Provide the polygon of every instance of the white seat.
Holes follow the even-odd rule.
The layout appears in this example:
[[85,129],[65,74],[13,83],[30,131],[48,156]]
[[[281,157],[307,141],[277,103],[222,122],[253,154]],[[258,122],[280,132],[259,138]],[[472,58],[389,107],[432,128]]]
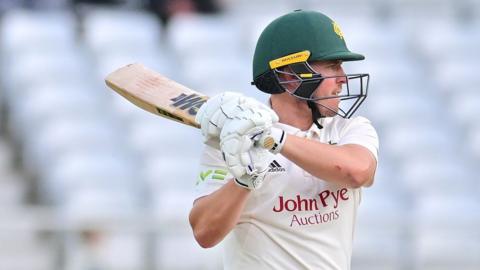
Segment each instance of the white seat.
[[468,132],[467,137],[468,142],[466,143],[467,153],[472,157],[479,161],[480,161],[480,125],[476,125]]
[[377,173],[374,185],[371,187],[362,189],[362,195],[357,217],[357,222],[353,244],[352,269],[402,269],[403,262],[405,258],[405,248],[408,244],[408,240],[404,237],[408,229],[408,224],[404,218],[408,213],[406,203],[410,199],[402,187],[394,173],[382,168],[387,165],[385,161],[381,161],[379,169]]
[[226,91],[243,92],[250,87],[250,83],[252,79],[250,63],[233,52],[229,59],[229,61],[236,63],[235,65],[225,65],[225,59],[220,58],[214,59],[208,55],[205,57],[197,57],[192,59],[188,59],[188,68],[186,68],[184,75],[185,83],[183,84],[190,86],[189,87],[206,95],[211,96]]
[[462,194],[466,192],[471,192],[471,188],[474,184],[475,174],[466,161],[460,157],[452,160],[452,155],[432,155],[411,157],[403,161],[402,170],[399,178],[405,183],[409,190],[415,194]]
[[[471,54],[467,53],[461,58],[450,58],[438,60],[432,68],[432,77],[433,81],[439,90],[440,90],[449,98],[454,98],[458,95],[465,94],[468,92],[475,92],[480,80],[476,71],[477,63],[480,57],[476,56],[476,52],[472,52]],[[457,50],[462,50],[461,48],[457,48]]]
[[110,190],[115,191],[128,192],[135,196],[140,196],[140,192],[143,187],[143,183],[137,174],[135,161],[129,158],[120,156],[116,156],[110,152],[95,152],[89,151],[82,153],[70,153],[61,159],[40,178],[40,188],[44,196],[49,200],[56,202],[61,202],[66,200],[73,194],[82,190],[93,190],[106,191]]
[[132,11],[116,9],[91,9],[85,14],[83,23],[85,43],[98,55],[108,52],[112,47],[116,48],[120,47],[130,51],[148,49],[160,48],[162,31],[160,21],[150,13],[138,11]]
[[449,235],[425,235],[418,238],[413,249],[415,251],[413,264],[415,265],[415,269],[436,270],[463,269],[468,270],[478,269],[480,262],[478,258],[478,250],[480,250],[479,240],[468,237],[461,237]]
[[419,197],[413,211],[414,229],[414,233],[415,239],[413,247],[415,251],[415,263],[419,269],[474,269],[479,266],[478,250],[480,250],[480,237],[478,234],[478,227],[480,224],[480,215],[477,210],[480,206],[480,202],[477,197],[477,193],[473,192],[470,194],[462,194],[452,195],[452,194],[428,196],[429,195]]
[[405,254],[403,253],[404,239],[390,235],[384,235],[381,233],[367,233],[360,231],[355,234],[352,258],[352,269],[365,269],[388,270],[398,270],[402,269],[403,260],[405,259]]
[[56,252],[55,245],[51,242],[49,238],[44,237],[40,232],[46,228],[44,224],[49,222],[41,211],[35,211],[31,208],[24,207],[18,204],[16,207],[8,208],[3,207],[0,219],[0,252],[1,269],[26,270],[43,270],[54,269]]
[[450,105],[448,109],[449,114],[454,117],[454,120],[462,126],[467,128],[470,126],[474,126],[479,122],[477,117],[480,113],[480,95],[477,91],[473,91],[469,92],[460,90],[460,92],[452,95],[450,98]]
[[[194,197],[193,188],[170,188],[163,186],[159,186],[155,189],[152,188],[154,201],[153,209],[156,222],[161,225],[156,243],[156,253],[157,269],[220,269],[222,261],[221,252],[222,250],[221,243],[213,248],[205,249],[201,248],[194,238],[193,233],[189,224],[188,216],[192,206]],[[175,259],[175,250],[180,250],[189,255],[189,260],[181,260]],[[182,178],[177,181],[184,181]]]
[[174,157],[166,155],[159,157],[147,158],[143,163],[142,170],[142,176],[147,182],[150,188],[157,190],[165,189],[165,190],[182,188],[193,189],[197,180],[199,173],[199,160],[198,158],[186,156],[182,157]]
[[95,96],[90,94],[86,91],[81,91],[85,88],[76,88],[75,86],[61,85],[47,85],[42,87],[37,87],[27,91],[28,93],[11,102],[11,117],[13,121],[11,123],[13,132],[20,138],[25,138],[29,136],[29,131],[41,127],[49,120],[68,117],[72,120],[81,118],[88,119],[109,119],[109,115],[104,104],[103,105],[101,95]]
[[[69,270],[79,270],[92,268],[97,269],[116,269],[123,270],[146,269],[146,261],[147,247],[146,242],[147,238],[140,233],[119,231],[121,232],[111,231],[95,230],[95,228],[80,228],[74,234],[67,238],[66,244],[65,255],[66,265],[64,269]],[[115,218],[109,223],[116,223]]]
[[23,141],[24,145],[23,149],[24,163],[25,167],[41,173],[47,168],[52,166],[66,155],[72,152],[89,151],[94,153],[100,150],[105,151],[109,150],[113,153],[124,151],[128,153],[128,148],[120,135],[120,130],[115,128],[111,123],[100,121],[92,121],[92,119],[72,118],[61,118],[46,122],[42,127],[38,128],[36,134]]
[[[480,43],[480,39],[478,36],[478,31],[472,24],[463,26],[459,26],[457,23],[449,27],[442,28],[438,25],[434,26],[436,31],[423,36],[424,48],[424,53],[431,58],[432,63],[437,63],[440,61],[446,61],[465,60],[478,58],[476,51]],[[441,49],[452,51],[448,54],[444,54]]]
[[237,30],[227,17],[223,16],[212,16],[192,14],[186,15],[179,15],[172,17],[168,24],[167,33],[169,43],[176,56],[180,57],[182,61],[186,61],[185,67],[188,67],[188,63],[189,59],[193,58],[197,55],[210,55],[213,57],[230,56],[232,52],[239,51],[239,38],[237,34]]
[[115,70],[128,64],[136,63],[140,63],[144,65],[148,68],[169,77],[174,73],[172,66],[171,56],[160,50],[139,50],[138,48],[133,52],[121,49],[102,54],[97,56],[98,61],[96,71],[98,79],[104,79],[109,74]]
[[161,118],[147,112],[140,111],[139,118],[133,119],[130,126],[129,141],[133,148],[146,157],[155,156],[167,158],[184,157],[188,158],[194,156],[198,157],[203,147],[203,143],[201,135],[199,131],[193,129],[189,126],[183,125],[171,120]]
[[393,162],[385,156],[381,150],[379,158],[379,162],[375,174],[374,184],[370,187],[362,189],[366,197],[371,195],[375,196],[380,195],[386,193],[393,192],[397,194],[401,192],[404,188],[403,183],[399,181],[398,172],[398,166],[395,166]]
[[[232,12],[232,14],[226,14],[229,16],[238,16],[236,23],[240,25],[239,30],[239,34],[242,35],[244,40],[240,51],[247,55],[251,57],[252,56],[256,46],[256,44],[262,32],[268,24],[278,17],[284,14],[280,6],[284,5],[286,3],[280,3],[276,2],[274,6],[280,9],[270,7],[259,12],[258,10],[250,11],[251,16],[245,16],[244,13],[240,13]],[[286,7],[285,10],[289,10]]]
[[432,233],[449,233],[452,235],[460,235],[476,237],[477,229],[480,224],[480,214],[477,210],[480,206],[480,201],[477,197],[475,191],[467,191],[462,193],[432,194],[419,194],[415,200],[415,207],[413,211],[416,220],[415,232],[420,235],[427,232]]
[[[201,248],[196,242],[190,229],[183,227],[178,227],[162,231],[162,233],[157,240],[157,252],[155,257],[157,261],[157,265],[156,269],[165,269],[180,270],[201,269],[209,270],[218,269],[222,269],[222,249],[221,245],[212,248],[206,249]],[[188,258],[179,258],[178,253],[179,249],[184,254],[188,254]]]
[[372,90],[366,101],[365,107],[364,109],[374,124],[385,126],[389,124],[395,125],[399,122],[408,121],[420,121],[431,122],[438,119],[438,115],[441,113],[442,109],[441,105],[435,97],[431,96],[427,93],[414,93],[405,89],[401,89],[393,87],[388,92],[382,89]]
[[[0,249],[0,260],[3,269],[16,270],[50,270],[55,268],[56,262],[55,253],[53,247],[46,247],[45,244],[38,244],[27,249],[20,251],[11,252]],[[7,243],[3,243],[3,245],[8,245]]]
[[96,224],[108,226],[115,225],[115,220],[127,220],[139,213],[139,198],[129,190],[116,189],[114,185],[109,189],[103,189],[89,188],[73,192],[57,209],[62,221],[68,227],[77,229],[82,228],[90,228]]
[[383,136],[383,151],[387,152],[395,158],[402,160],[408,160],[415,156],[421,155],[422,157],[447,155],[453,153],[458,146],[459,148],[459,142],[455,133],[448,129],[447,122],[444,126],[440,123],[415,123],[415,118],[410,122],[405,123],[397,122],[392,118],[391,126],[387,126]]
[[76,23],[73,13],[66,11],[35,11],[18,9],[9,11],[3,16],[2,23],[2,42],[3,46],[9,53],[18,52],[30,47],[34,44],[38,48],[46,48],[54,46],[58,44],[62,46],[66,44],[72,45],[76,43],[75,32],[75,27]]
[[159,223],[165,225],[166,227],[179,225],[188,227],[188,216],[193,204],[195,197],[195,193],[193,192],[193,188],[171,188],[159,186],[155,189],[150,189],[152,198],[154,216]]
[[62,85],[77,89],[80,85],[92,88],[94,80],[90,71],[89,64],[80,53],[75,52],[71,50],[56,50],[53,52],[47,53],[40,51],[26,55],[13,57],[4,64],[9,66],[5,76],[6,92],[6,98],[11,100],[22,95],[27,90],[44,85]]
[[[59,213],[66,226],[74,230],[73,236],[67,239],[66,255],[68,262],[67,269],[85,269],[93,261],[109,269],[144,269],[146,252],[144,240],[141,236],[142,230],[129,231],[132,222],[139,216],[139,199],[129,190],[119,190],[112,187],[111,189],[86,189],[75,192],[60,206]],[[82,239],[80,235],[85,235],[85,231],[97,235],[99,239],[91,241],[86,237]],[[132,223],[138,228],[140,224]]]

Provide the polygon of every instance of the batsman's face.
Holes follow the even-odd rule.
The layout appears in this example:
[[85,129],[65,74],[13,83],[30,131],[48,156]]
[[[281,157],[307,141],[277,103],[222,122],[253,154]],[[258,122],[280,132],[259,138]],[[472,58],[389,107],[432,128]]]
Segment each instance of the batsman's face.
[[322,77],[333,77],[331,78],[326,78],[322,81],[313,94],[313,98],[318,98],[333,97],[328,99],[315,101],[317,103],[323,105],[318,107],[322,115],[330,117],[336,115],[335,112],[337,112],[339,107],[340,98],[336,98],[342,91],[342,87],[346,82],[345,72],[342,67],[342,61],[320,61],[311,63],[310,64],[314,71],[322,75]]

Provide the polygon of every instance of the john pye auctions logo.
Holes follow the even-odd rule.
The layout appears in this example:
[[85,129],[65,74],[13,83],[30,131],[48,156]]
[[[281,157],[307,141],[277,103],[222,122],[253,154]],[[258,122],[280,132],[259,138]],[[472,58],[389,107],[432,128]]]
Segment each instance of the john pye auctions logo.
[[[340,215],[338,208],[341,203],[349,200],[348,189],[343,188],[335,191],[327,190],[323,191],[313,198],[302,198],[301,195],[296,195],[295,198],[284,198],[284,196],[279,196],[277,201],[272,210],[277,213],[284,212],[295,212],[290,223],[290,227],[296,225],[300,226],[305,225],[316,225],[332,221],[338,219]],[[317,213],[306,216],[296,216],[301,212],[309,212],[312,211],[317,211]],[[335,210],[330,212],[321,211],[327,208],[332,208]]]

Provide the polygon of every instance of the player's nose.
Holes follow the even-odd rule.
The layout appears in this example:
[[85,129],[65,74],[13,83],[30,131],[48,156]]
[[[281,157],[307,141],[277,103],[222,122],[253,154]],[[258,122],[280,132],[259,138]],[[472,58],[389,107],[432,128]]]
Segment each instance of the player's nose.
[[345,84],[347,81],[346,75],[344,71],[343,67],[340,67],[337,75],[338,76],[337,79],[337,83],[340,84]]

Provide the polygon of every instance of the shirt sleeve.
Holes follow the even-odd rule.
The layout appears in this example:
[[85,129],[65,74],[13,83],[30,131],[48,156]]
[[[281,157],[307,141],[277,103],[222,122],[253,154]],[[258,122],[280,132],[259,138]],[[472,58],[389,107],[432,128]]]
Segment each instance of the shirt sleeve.
[[195,184],[195,199],[208,195],[212,193],[220,188],[229,180],[234,177],[228,172],[220,151],[210,146],[206,145],[201,156],[200,163],[200,171],[197,177],[197,180]]
[[368,149],[374,156],[378,163],[379,139],[376,131],[369,120],[364,117],[356,117],[349,122],[342,130],[340,136],[339,145],[351,144],[355,144],[360,145]]

